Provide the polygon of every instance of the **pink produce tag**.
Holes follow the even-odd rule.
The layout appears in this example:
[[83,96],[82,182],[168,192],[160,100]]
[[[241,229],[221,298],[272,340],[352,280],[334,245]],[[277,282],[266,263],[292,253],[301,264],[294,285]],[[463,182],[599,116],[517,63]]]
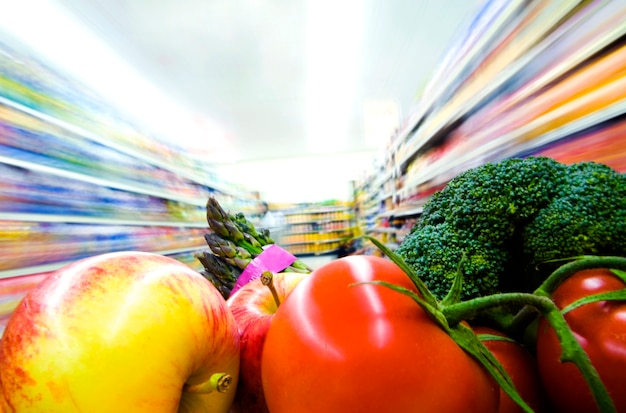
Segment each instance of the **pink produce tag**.
[[293,263],[297,258],[293,255],[276,244],[271,244],[265,248],[264,251],[252,260],[238,278],[237,281],[230,294],[231,296],[245,284],[261,276],[264,271],[279,272],[283,270]]

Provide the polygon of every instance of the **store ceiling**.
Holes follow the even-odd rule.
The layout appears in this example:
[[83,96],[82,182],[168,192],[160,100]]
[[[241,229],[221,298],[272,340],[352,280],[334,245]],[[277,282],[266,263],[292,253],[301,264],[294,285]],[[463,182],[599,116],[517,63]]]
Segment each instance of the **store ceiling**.
[[[396,104],[399,111],[397,118],[402,119],[413,105],[456,32],[475,10],[477,1],[463,0],[176,0],[58,0],[59,4],[112,47],[144,76],[191,111],[195,120],[207,133],[188,145],[206,153],[208,159],[214,161],[243,161],[346,152],[352,153],[380,149],[389,138],[381,136],[371,139],[372,120],[388,120]],[[223,134],[208,132],[212,124],[217,124]],[[388,135],[384,123],[378,135]]]

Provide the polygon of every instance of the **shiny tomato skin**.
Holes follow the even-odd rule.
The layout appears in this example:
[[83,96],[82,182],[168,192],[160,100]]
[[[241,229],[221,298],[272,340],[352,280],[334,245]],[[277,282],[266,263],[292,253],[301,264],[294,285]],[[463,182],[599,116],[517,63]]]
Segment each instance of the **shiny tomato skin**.
[[[482,342],[492,353],[505,369],[511,378],[518,392],[524,401],[533,409],[535,413],[549,413],[551,410],[548,406],[546,395],[540,380],[539,374],[535,357],[521,344],[514,341],[507,341],[492,339],[487,339]],[[500,403],[498,413],[523,413],[523,409],[515,402],[501,389],[500,398]],[[495,329],[484,326],[477,326],[472,328],[476,334],[487,334],[506,337],[506,335]]]
[[381,280],[415,290],[409,279],[397,266],[387,259],[373,256],[350,256],[335,260],[317,269],[299,285],[277,310],[267,335],[262,358],[262,380],[268,407],[272,413],[314,413],[356,412],[403,413],[426,412],[430,413],[497,412],[500,389],[477,362],[460,349],[452,339],[428,317],[412,299],[381,285],[351,285],[360,282]]
[[[602,301],[581,306],[565,314],[565,319],[601,377],[615,404],[618,412],[626,412],[626,301]],[[561,350],[554,331],[543,319],[540,323],[537,338],[537,357],[540,374],[546,390],[556,412],[581,413],[599,412],[589,390],[581,374],[572,363],[559,363]],[[626,285],[607,269],[593,269],[578,272],[565,280],[553,293],[553,300],[560,309],[583,297],[600,293],[624,289]]]

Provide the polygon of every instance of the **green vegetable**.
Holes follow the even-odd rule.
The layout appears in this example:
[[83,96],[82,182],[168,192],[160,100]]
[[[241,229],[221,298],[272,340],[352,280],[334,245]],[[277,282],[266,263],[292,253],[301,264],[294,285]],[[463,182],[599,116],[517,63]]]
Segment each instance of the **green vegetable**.
[[223,259],[216,255],[207,251],[195,255],[205,269],[200,273],[206,278],[219,290],[223,297],[228,297],[242,271],[241,269],[228,263]]
[[463,256],[462,270],[464,274],[463,299],[510,291],[532,292],[560,263],[550,261],[582,255],[626,255],[626,176],[602,164],[591,162],[567,165],[546,157],[530,157],[524,159],[514,158],[487,164],[469,170],[454,178],[428,201],[419,220],[396,251],[419,275],[437,298],[442,299],[449,290]]
[[[252,223],[245,218],[244,214],[240,213],[232,215],[226,212],[215,198],[210,197],[206,206],[207,221],[211,231],[204,236],[210,251],[204,251],[195,255],[205,269],[201,272],[220,292],[224,298],[228,298],[238,278],[252,260],[263,252],[263,247],[274,243],[268,230],[263,229],[257,230]],[[282,272],[294,272],[309,273],[313,271],[301,260],[297,259]]]

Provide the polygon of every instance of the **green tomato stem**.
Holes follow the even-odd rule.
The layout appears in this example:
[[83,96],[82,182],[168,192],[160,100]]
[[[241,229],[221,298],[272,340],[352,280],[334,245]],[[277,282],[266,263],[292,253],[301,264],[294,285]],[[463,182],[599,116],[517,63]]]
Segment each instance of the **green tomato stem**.
[[[593,269],[604,268],[621,271],[626,271],[626,257],[612,256],[583,256],[561,266],[552,273],[534,292],[535,295],[546,297],[551,297],[556,288],[566,279],[579,271]],[[532,306],[525,306],[503,327],[503,331],[514,336],[525,330],[528,325],[539,315],[537,309]],[[619,275],[618,271],[615,275]]]
[[535,308],[551,325],[556,334],[562,349],[561,362],[573,362],[580,371],[591,391],[599,410],[604,413],[617,412],[612,400],[592,363],[569,327],[560,310],[549,297],[525,293],[503,293],[489,296],[475,298],[467,301],[458,303],[442,309],[442,310],[451,327],[466,319],[470,319],[483,311],[506,304],[513,304],[524,305]]
[[482,313],[487,313],[500,307],[510,308],[515,307],[520,308],[518,322],[535,317],[537,313],[541,314],[553,328],[561,346],[561,362],[571,362],[576,365],[590,389],[597,405],[602,413],[616,413],[615,406],[591,361],[569,327],[562,313],[550,297],[550,293],[568,276],[582,269],[603,267],[621,270],[626,270],[626,258],[618,257],[587,257],[564,265],[552,274],[534,294],[524,293],[503,293],[480,297],[465,301],[459,301],[458,293],[462,285],[463,274],[460,270],[450,292],[442,302],[438,302],[414,270],[398,256],[373,237],[364,237],[373,243],[407,274],[419,292],[421,297],[411,291],[385,283],[381,284],[412,297],[450,336],[463,349],[477,359],[508,395],[526,412],[533,411],[519,395],[509,376],[502,366],[484,345],[462,321],[472,319]]
[[351,284],[351,286],[355,286],[367,284],[381,285],[411,298],[422,308],[424,312],[450,336],[460,348],[476,359],[506,393],[527,413],[533,413],[533,411],[518,393],[510,377],[501,364],[489,350],[484,345],[469,327],[461,323],[451,326],[439,306],[435,307],[426,302],[422,297],[411,290],[405,288],[394,284],[382,281],[371,281],[359,283]]
[[461,348],[477,360],[487,372],[496,382],[507,395],[521,407],[524,412],[529,413],[533,413],[533,409],[526,403],[518,392],[511,378],[500,362],[496,358],[490,350],[484,345],[479,336],[474,333],[474,331],[463,323],[460,323],[450,327],[446,331],[457,344]]
[[532,306],[524,306],[510,321],[503,329],[506,332],[512,335],[518,334],[521,332],[541,314]]
[[405,272],[420,293],[424,302],[425,302],[431,307],[438,308],[439,304],[436,298],[428,288],[422,279],[418,275],[413,268],[405,263],[403,259],[374,237],[366,236],[361,237],[373,243],[385,255]]
[[[546,297],[551,297],[555,289],[566,279],[579,271],[600,268],[607,268],[613,270],[619,276],[619,271],[626,271],[626,258],[615,256],[583,256],[563,265],[553,272],[534,292],[535,295]],[[531,305],[525,305],[510,319],[499,325],[500,329],[510,335],[516,337],[522,334],[526,329],[539,315],[537,309]]]
[[542,283],[540,287],[535,290],[535,294],[549,297],[560,284],[566,279],[572,275],[580,271],[589,269],[604,268],[626,271],[626,257],[612,256],[584,256],[573,261],[563,265],[557,269]]
[[222,393],[226,392],[232,383],[232,376],[226,373],[214,373],[207,381],[197,384],[193,385],[185,384],[182,390],[187,393],[206,394],[211,393],[215,391]]

